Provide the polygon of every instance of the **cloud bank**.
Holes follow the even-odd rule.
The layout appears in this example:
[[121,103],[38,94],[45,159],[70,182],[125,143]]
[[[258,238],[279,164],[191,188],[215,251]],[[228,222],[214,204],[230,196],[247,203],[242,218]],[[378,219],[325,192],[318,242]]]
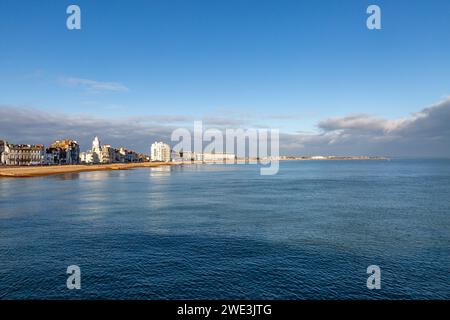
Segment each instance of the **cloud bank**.
[[80,143],[83,150],[88,149],[94,136],[98,135],[104,144],[110,144],[117,147],[124,146],[131,148],[135,150],[148,153],[150,143],[157,139],[164,137],[170,137],[173,128],[169,126],[164,126],[156,124],[149,125],[130,119],[117,120],[113,119],[104,119],[87,115],[70,115],[62,113],[51,113],[41,110],[26,108],[19,108],[7,106],[0,106],[0,139],[4,139],[13,143],[42,143],[47,145],[57,139],[71,138],[76,140]]
[[318,124],[319,133],[312,134],[283,135],[282,147],[289,151],[304,150],[304,154],[329,154],[352,155],[362,154],[367,155],[444,157],[450,157],[450,98],[440,102],[413,114],[409,117],[398,119],[386,119],[365,114],[354,114],[339,118],[331,118],[322,120]]
[[[450,98],[401,119],[387,119],[365,114],[351,114],[343,117],[324,119],[317,124],[318,132],[310,134],[301,133],[280,135],[281,154],[306,155],[372,155],[428,157],[450,157]],[[148,153],[149,145],[157,139],[169,142],[172,131],[180,126],[192,129],[193,118],[189,116],[162,115],[115,119],[100,118],[89,115],[73,115],[61,113],[50,113],[42,110],[9,106],[0,106],[0,138],[17,143],[41,143],[48,144],[56,139],[73,138],[79,141],[83,149],[89,148],[92,139],[96,134],[107,144],[130,147],[138,151]],[[248,128],[252,126],[238,119],[208,116],[203,119],[206,125],[222,128],[227,126]]]

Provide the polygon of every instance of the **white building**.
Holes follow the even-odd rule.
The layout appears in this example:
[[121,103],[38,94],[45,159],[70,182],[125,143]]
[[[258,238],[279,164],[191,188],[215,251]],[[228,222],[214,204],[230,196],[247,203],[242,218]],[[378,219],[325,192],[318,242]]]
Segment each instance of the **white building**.
[[210,162],[208,161],[216,162],[229,161],[233,161],[236,159],[235,154],[227,153],[203,153],[202,156],[202,161],[205,161]]
[[80,155],[80,163],[90,164],[95,162],[93,160],[93,156],[92,152],[88,151],[89,152],[81,152]]
[[7,165],[16,165],[20,166],[27,165],[39,165],[43,164],[44,160],[44,146],[40,145],[10,144],[4,141],[1,150],[0,158],[2,164]]
[[186,151],[178,153],[174,157],[176,162],[188,162],[192,161],[211,162],[235,162],[236,158],[235,154],[231,153],[198,153],[190,151]]
[[6,160],[4,159],[5,155],[4,156],[5,149],[7,142],[2,140],[0,140],[0,165],[4,164]]
[[98,137],[95,137],[92,143],[92,149],[85,152],[80,153],[80,162],[86,164],[100,164],[119,163],[123,163],[142,162],[146,161],[146,156],[125,148],[123,147],[117,149],[107,144],[102,145]]
[[85,152],[80,153],[80,161],[81,163],[90,164],[94,164],[103,163],[105,162],[101,160],[105,160],[102,154],[102,149],[99,138],[96,136],[93,141],[92,144],[92,149]]
[[151,145],[151,161],[171,162],[171,149],[169,145],[162,142],[156,142]]

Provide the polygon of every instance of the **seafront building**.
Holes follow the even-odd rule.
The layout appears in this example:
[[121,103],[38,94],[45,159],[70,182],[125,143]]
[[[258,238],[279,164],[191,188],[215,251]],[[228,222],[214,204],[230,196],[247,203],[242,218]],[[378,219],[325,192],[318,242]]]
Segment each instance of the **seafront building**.
[[5,164],[3,162],[3,155],[5,148],[6,141],[2,140],[0,140],[0,165],[1,165]]
[[95,137],[93,141],[91,150],[84,152],[80,152],[80,162],[84,164],[99,164],[118,163],[122,163],[143,162],[148,160],[146,156],[125,148],[121,147],[117,149],[108,144],[102,145],[99,138]]
[[235,154],[227,153],[202,153],[202,161],[208,161],[206,162],[213,161],[232,161],[236,160],[236,158]]
[[115,159],[115,150],[109,144],[101,146],[101,150],[99,154],[99,157],[100,163],[104,164],[113,163]]
[[0,140],[0,165],[15,165],[19,166],[26,165],[57,165],[86,164],[132,163],[150,161],[150,157],[144,154],[140,153],[121,147],[118,149],[114,148],[110,145],[102,145],[99,138],[95,137],[93,141],[91,150],[84,152],[80,152],[80,147],[77,141],[71,139],[57,140],[52,143],[46,150],[43,145],[19,144],[11,144],[4,140]]
[[215,152],[209,153],[200,153],[189,151],[183,151],[185,152],[180,152],[174,156],[175,161],[178,162],[190,162],[195,161],[214,162],[235,161],[236,159],[236,155],[232,153],[213,153]]
[[72,164],[78,164],[80,161],[80,149],[79,145],[76,141],[69,139],[63,140],[57,140],[50,145],[46,150],[45,157],[45,164],[53,165]]
[[126,163],[143,162],[148,161],[147,156],[143,155],[131,150],[129,150],[123,147],[118,148],[120,149],[114,149],[114,161],[112,162],[122,163]]
[[151,161],[170,162],[171,160],[171,150],[170,145],[167,144],[162,142],[154,142],[151,146]]
[[116,162],[126,163],[141,162],[149,161],[150,160],[148,156],[136,152],[131,150],[129,150],[123,147],[118,148],[120,149],[115,149],[116,158]]
[[44,145],[18,144],[11,144],[4,141],[0,141],[3,146],[0,150],[0,160],[3,165],[15,165],[19,166],[28,165],[40,165],[44,163]]
[[102,146],[99,138],[96,136],[93,141],[91,150],[84,152],[80,152],[80,162],[86,164],[110,163],[112,158],[111,155],[112,151],[110,145],[106,145]]
[[81,152],[80,155],[80,163],[85,164],[90,164],[94,163],[93,155],[92,152]]

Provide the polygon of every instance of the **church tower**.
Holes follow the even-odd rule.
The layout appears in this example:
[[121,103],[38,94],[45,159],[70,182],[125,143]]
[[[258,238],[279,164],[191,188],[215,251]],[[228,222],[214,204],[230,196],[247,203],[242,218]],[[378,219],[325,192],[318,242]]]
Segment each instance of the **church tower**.
[[92,144],[92,155],[93,163],[99,163],[101,160],[101,147],[99,138],[96,136],[93,141]]
[[100,142],[99,138],[96,136],[93,141],[92,144],[92,150],[95,154],[96,153],[101,151]]

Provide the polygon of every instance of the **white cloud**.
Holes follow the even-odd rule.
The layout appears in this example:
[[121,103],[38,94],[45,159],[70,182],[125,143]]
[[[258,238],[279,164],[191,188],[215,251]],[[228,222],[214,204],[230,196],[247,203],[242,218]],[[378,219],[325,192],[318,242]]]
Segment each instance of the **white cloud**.
[[130,90],[126,86],[120,83],[116,82],[104,82],[87,79],[71,77],[61,79],[62,83],[71,86],[79,86],[84,88],[90,91],[98,92],[103,91],[123,92],[127,92]]
[[388,133],[396,130],[407,123],[407,120],[403,119],[391,120],[381,118],[365,114],[354,114],[341,118],[330,118],[319,122],[318,127],[325,131],[348,130],[360,131],[367,132],[371,132]]

